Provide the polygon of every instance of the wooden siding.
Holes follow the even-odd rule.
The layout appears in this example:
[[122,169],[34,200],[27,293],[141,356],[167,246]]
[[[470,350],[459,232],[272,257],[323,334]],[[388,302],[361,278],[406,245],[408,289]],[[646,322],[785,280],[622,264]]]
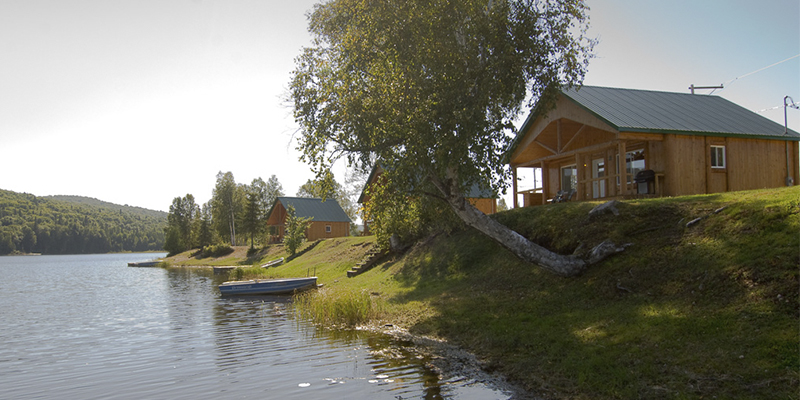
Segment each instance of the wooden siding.
[[488,214],[493,214],[497,212],[496,199],[480,198],[469,198],[468,201],[479,210],[485,214],[490,215]]
[[[726,150],[726,165],[729,177],[728,184],[728,190],[733,191],[785,186],[786,172],[786,142],[781,141],[727,138]],[[797,160],[789,151],[790,164],[795,164],[794,172],[795,184],[798,184],[796,177],[797,165]],[[788,145],[797,149],[797,142],[790,142]]]
[[[311,225],[306,231],[306,236],[307,240],[311,241],[320,239],[349,236],[349,222],[336,222],[312,221]],[[331,226],[331,232],[326,232],[326,226]]]
[[[337,222],[313,221],[306,231],[306,239],[311,241],[319,239],[349,236],[350,229],[349,222]],[[285,235],[285,225],[287,214],[286,209],[281,202],[277,202],[267,222],[267,226],[274,229],[274,233],[278,238],[278,240],[282,240]],[[331,233],[326,232],[326,226],[331,226]]]
[[[561,95],[554,108],[543,117],[537,118],[527,131],[511,157],[511,164],[518,166],[522,165],[533,160],[551,156],[560,151],[585,147],[586,143],[581,141],[609,140],[610,137],[595,139],[599,135],[605,134],[613,136],[615,130],[603,121],[587,112],[571,100]],[[560,130],[558,121],[561,121]]]
[[665,171],[665,195],[676,196],[706,193],[705,171],[706,167],[706,139],[701,136],[694,136],[667,134],[664,139],[664,158],[671,161]]
[[[681,135],[665,135],[663,158],[674,160],[665,171],[666,188],[664,194],[672,196],[725,192],[785,186],[786,173],[786,145],[790,147],[789,162],[795,178],[797,174],[797,143],[774,140],[709,137]],[[725,168],[712,168],[710,158],[711,146],[725,146]]]

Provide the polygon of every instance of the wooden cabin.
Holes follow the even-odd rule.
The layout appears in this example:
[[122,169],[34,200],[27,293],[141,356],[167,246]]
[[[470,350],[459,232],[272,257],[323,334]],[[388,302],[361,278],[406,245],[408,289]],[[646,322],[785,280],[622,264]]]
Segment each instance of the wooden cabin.
[[335,199],[328,199],[324,202],[319,198],[278,197],[270,210],[267,225],[273,231],[278,241],[282,241],[285,235],[285,227],[287,215],[287,209],[290,205],[294,207],[296,216],[305,218],[309,217],[313,218],[309,227],[306,231],[306,239],[310,241],[319,239],[349,236],[351,220]]
[[[579,89],[564,90],[559,95],[553,108],[545,110],[534,109],[518,133],[509,151],[513,175],[514,207],[546,204],[554,200],[595,200],[618,198],[689,195],[777,187],[794,184],[798,178],[798,133],[720,97],[714,96],[600,87],[584,86]],[[537,180],[522,191],[518,188],[517,174],[524,168]]]
[[[483,213],[489,215],[497,212],[497,196],[487,190],[482,190],[474,185],[470,190],[466,197],[469,202]],[[357,202],[362,205],[362,211],[370,200],[370,196],[368,192],[369,187],[376,183],[380,180],[384,170],[380,165],[376,165],[372,170]],[[364,229],[363,234],[370,235],[369,226],[369,222],[365,218],[364,223]]]

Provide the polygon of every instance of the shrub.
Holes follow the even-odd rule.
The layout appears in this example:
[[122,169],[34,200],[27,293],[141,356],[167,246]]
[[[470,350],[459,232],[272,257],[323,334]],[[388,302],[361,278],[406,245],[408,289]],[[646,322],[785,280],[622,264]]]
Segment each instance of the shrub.
[[227,255],[233,252],[234,250],[230,245],[224,244],[218,244],[214,245],[204,246],[202,250],[202,258],[215,257],[219,257]]

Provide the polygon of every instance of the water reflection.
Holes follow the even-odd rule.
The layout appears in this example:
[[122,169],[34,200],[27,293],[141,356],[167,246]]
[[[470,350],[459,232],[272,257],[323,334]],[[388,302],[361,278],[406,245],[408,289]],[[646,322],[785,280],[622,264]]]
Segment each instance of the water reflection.
[[295,318],[289,297],[220,297],[216,285],[225,279],[203,269],[128,268],[125,263],[154,257],[130,254],[62,257],[0,258],[0,317],[6,322],[0,325],[0,398],[28,399],[39,398],[199,399],[210,398],[271,398],[294,399],[323,398],[373,399],[420,398],[429,399],[450,398],[467,399],[506,398],[487,388],[443,384],[426,365],[427,360],[409,343],[366,332],[320,330]]

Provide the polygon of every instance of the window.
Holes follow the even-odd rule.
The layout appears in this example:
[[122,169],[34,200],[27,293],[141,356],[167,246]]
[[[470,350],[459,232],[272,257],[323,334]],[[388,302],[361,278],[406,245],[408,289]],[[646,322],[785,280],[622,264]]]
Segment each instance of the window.
[[711,168],[726,168],[725,151],[725,146],[714,146],[710,146],[711,154]]
[[561,191],[569,191],[576,190],[577,186],[577,165],[569,165],[561,168]]
[[[626,153],[626,163],[627,183],[631,184],[637,173],[645,169],[645,156],[644,149],[639,149],[627,152]],[[618,175],[617,180],[617,187],[620,184]],[[617,155],[617,160],[619,160],[619,155]]]
[[331,233],[332,230],[330,225],[326,225],[325,229],[326,233]]

